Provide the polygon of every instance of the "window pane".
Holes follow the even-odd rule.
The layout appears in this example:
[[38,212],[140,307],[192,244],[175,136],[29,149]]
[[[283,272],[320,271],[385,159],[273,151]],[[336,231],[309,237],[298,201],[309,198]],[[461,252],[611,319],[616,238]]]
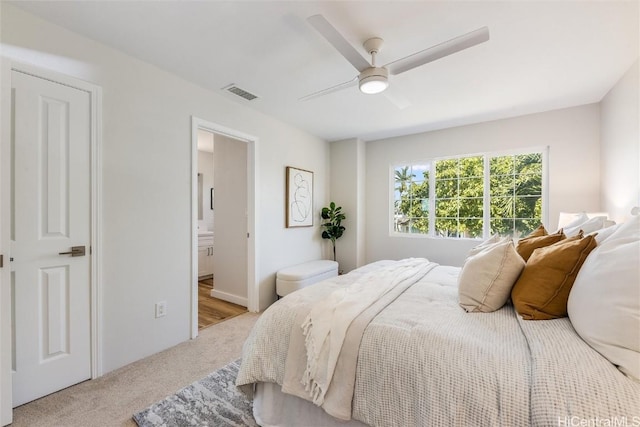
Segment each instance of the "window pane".
[[409,194],[410,194],[412,198],[429,198],[429,181],[424,181],[420,183],[412,183],[411,185]]
[[394,220],[394,230],[398,232],[402,232],[405,233],[409,232],[410,220],[410,218],[405,215],[395,215]]
[[458,223],[457,219],[443,218],[437,218],[435,224],[436,235],[440,237],[458,237],[457,233]]
[[484,186],[483,182],[483,178],[468,178],[464,179],[459,179],[459,195],[462,197],[483,197]]
[[426,180],[428,181],[428,166],[426,165],[413,165],[411,168],[413,179],[412,177],[413,182],[422,182]]
[[421,217],[428,216],[428,199],[413,199],[411,204],[410,215],[412,217]]
[[482,238],[483,234],[483,223],[482,218],[461,218],[459,222],[460,237],[471,238]]
[[542,178],[541,175],[517,175],[515,178],[515,194],[524,196],[531,195],[541,195],[541,182]]
[[437,179],[435,183],[436,193],[436,198],[452,198],[457,196],[458,194],[457,184],[457,180],[449,179],[445,180],[441,180]]
[[515,218],[525,218],[523,219],[532,218],[536,218],[536,206],[541,200],[541,196],[535,197],[516,197],[515,202]]
[[413,177],[410,166],[405,166],[401,167],[396,167],[394,170],[395,191],[402,195],[403,194],[408,193],[409,187]]
[[459,205],[459,216],[462,217],[473,218],[477,218],[482,219],[483,215],[483,198],[461,198]]
[[428,218],[411,218],[410,225],[410,231],[408,232],[412,233],[427,234],[429,230],[428,223]]
[[409,214],[411,206],[411,198],[407,196],[403,196],[403,198],[399,201],[397,213],[407,215]]
[[489,162],[490,164],[490,175],[514,175],[514,160],[513,156],[500,156],[498,157],[492,157]]
[[512,196],[514,191],[514,186],[515,178],[511,175],[490,175],[490,196]]
[[436,179],[457,178],[458,172],[458,159],[449,159],[447,160],[440,160],[435,163],[436,167]]
[[518,155],[514,156],[515,174],[541,174],[542,168],[542,158],[541,153],[532,153],[530,154],[526,154]]
[[[490,183],[491,187],[490,196],[490,211],[492,232],[498,232],[502,234],[511,234],[517,237],[525,234],[534,229],[540,224],[542,209],[542,153],[531,153],[511,156],[501,156],[490,159],[491,169]],[[507,164],[512,164],[512,175],[510,176],[504,172],[508,169]]]
[[490,234],[498,234],[502,236],[509,236],[513,234],[514,228],[514,219],[491,219],[491,229]]
[[484,174],[484,161],[482,156],[477,156],[475,157],[471,157],[463,158],[459,159],[459,173],[460,177],[478,177],[482,178]]
[[393,227],[396,232],[405,233],[428,233],[429,197],[429,163],[395,167],[393,171],[394,185],[394,223]]
[[484,184],[484,156],[475,156],[463,158],[441,160],[436,162],[436,205],[435,216],[436,220],[435,227],[437,235],[445,237],[482,237]]
[[527,235],[537,228],[541,223],[539,219],[515,219],[515,230],[514,237],[519,238]]
[[443,199],[441,200],[436,200],[436,206],[435,217],[443,217],[456,218],[458,215],[459,199]]
[[490,203],[490,215],[492,219],[494,218],[498,219],[505,218],[513,218],[514,210],[514,197],[492,197]]

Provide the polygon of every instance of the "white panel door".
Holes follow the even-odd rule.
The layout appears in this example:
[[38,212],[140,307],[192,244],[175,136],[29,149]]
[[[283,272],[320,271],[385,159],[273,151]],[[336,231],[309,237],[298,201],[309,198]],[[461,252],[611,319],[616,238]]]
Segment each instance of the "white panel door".
[[[11,239],[13,307],[13,407],[17,406],[90,378],[91,374],[90,317],[90,94],[84,91],[19,72],[12,71],[12,93],[13,130],[12,147],[12,210]],[[80,256],[59,253],[70,252],[72,247],[86,247],[86,255]]]

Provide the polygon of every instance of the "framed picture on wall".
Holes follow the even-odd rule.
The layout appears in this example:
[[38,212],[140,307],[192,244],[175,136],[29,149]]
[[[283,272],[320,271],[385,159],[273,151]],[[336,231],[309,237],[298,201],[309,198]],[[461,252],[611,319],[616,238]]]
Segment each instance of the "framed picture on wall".
[[286,228],[297,227],[304,227],[313,226],[313,172],[289,166],[286,169]]

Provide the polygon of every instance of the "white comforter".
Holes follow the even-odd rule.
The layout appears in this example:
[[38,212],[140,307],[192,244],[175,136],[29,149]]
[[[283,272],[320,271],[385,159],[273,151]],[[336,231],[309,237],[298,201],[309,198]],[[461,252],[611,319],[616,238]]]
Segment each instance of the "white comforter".
[[[566,421],[625,418],[631,423],[640,416],[640,385],[630,380],[581,340],[573,330],[568,319],[549,321],[522,321],[509,305],[493,313],[467,313],[459,307],[456,284],[457,268],[438,266],[373,318],[364,331],[358,352],[356,368],[349,371],[346,367],[336,376],[354,382],[352,400],[340,395],[338,399],[351,404],[350,416],[371,426],[409,426],[472,425],[476,426],[557,425]],[[261,316],[245,345],[242,365],[236,383],[241,386],[259,382],[283,383],[292,330],[300,327],[300,314],[336,289],[389,262],[380,262],[294,293],[277,302]]]
[[[303,393],[301,397],[306,398],[311,397],[314,404],[323,406],[329,414],[349,421],[351,410],[350,404],[345,405],[345,399],[341,398],[333,404],[324,404],[327,393],[333,388],[347,383],[348,387],[338,393],[342,396],[352,396],[353,390],[352,383],[344,381],[340,372],[334,382],[334,376],[338,363],[350,365],[354,370],[361,338],[364,330],[372,318],[437,265],[422,258],[409,258],[361,276],[354,283],[331,292],[328,297],[316,302],[306,316],[300,331],[294,327],[291,334],[298,335],[301,331],[305,338],[304,349],[293,346],[293,336],[290,341],[283,387],[283,391],[293,394],[299,394],[299,384],[304,385],[307,393]],[[366,319],[361,328],[355,320]],[[384,306],[376,307],[376,302],[385,301]],[[304,373],[298,376],[301,366],[297,365],[304,365]],[[356,329],[358,333],[347,335]],[[300,357],[300,353],[306,353],[306,357]],[[351,361],[341,359],[351,358]],[[371,315],[366,314],[370,309]]]

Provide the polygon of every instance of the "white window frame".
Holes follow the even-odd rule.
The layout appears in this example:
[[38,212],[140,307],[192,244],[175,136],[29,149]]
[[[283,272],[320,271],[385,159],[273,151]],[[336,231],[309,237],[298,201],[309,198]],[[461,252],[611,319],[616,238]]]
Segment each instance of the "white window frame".
[[[389,167],[389,217],[388,221],[390,237],[431,239],[476,240],[486,239],[490,237],[490,209],[483,209],[483,238],[449,237],[439,237],[435,235],[435,162],[443,160],[450,160],[471,157],[484,156],[484,180],[483,203],[486,208],[490,204],[490,193],[489,189],[490,175],[489,161],[491,157],[509,156],[536,153],[542,153],[542,196],[541,223],[548,224],[548,199],[549,191],[548,167],[549,146],[537,146],[524,148],[461,154],[460,155],[433,157],[433,158],[392,163]],[[394,226],[395,180],[395,172],[396,168],[415,165],[413,164],[428,164],[430,172],[429,177],[429,233],[404,233],[396,231]]]

